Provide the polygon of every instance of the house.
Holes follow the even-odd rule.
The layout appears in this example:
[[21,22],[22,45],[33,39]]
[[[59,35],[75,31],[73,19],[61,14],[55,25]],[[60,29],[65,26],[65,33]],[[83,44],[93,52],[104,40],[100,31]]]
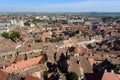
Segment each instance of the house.
[[3,51],[10,51],[15,50],[16,46],[16,45],[12,40],[4,39],[0,39],[0,49],[1,53]]
[[111,72],[112,73],[104,73],[103,77],[102,75],[102,80],[120,80],[120,74],[116,74]]
[[84,49],[80,47],[72,47],[68,49],[70,50],[69,51],[72,55],[77,56],[82,55],[80,54],[84,53]]
[[90,63],[92,67],[95,62],[94,58],[88,58],[89,63],[90,61]]
[[75,41],[71,38],[66,39],[68,40],[63,40],[63,43],[65,47],[71,46],[69,47],[71,47],[74,42]]
[[62,30],[55,30],[54,32],[57,34],[59,34],[63,32]]
[[[75,72],[80,78],[84,78],[83,77],[85,72],[86,73],[92,73],[92,66],[91,68],[90,64],[86,58],[82,56],[78,57],[71,57],[68,63],[69,67],[68,70],[71,71]],[[81,80],[81,79],[80,79],[80,80]]]
[[52,32],[44,32],[42,36],[47,38],[51,38],[52,36]]
[[72,19],[67,21],[69,22],[67,23],[72,23],[73,24],[77,23],[78,24],[83,23],[85,21],[82,19]]
[[44,32],[42,35],[42,41],[45,42],[46,42],[47,38],[49,39],[52,38],[52,32]]
[[7,80],[8,74],[9,73],[7,73],[2,70],[0,70],[0,80]]
[[4,69],[2,69],[6,72],[10,73],[19,71],[29,67],[33,65],[38,64],[42,61],[44,57],[42,56],[38,56],[40,57],[32,58],[30,59],[25,61],[25,60],[20,61],[14,64],[12,64]]
[[42,78],[38,78],[31,75],[27,74],[25,78],[27,80],[45,80]]
[[23,20],[21,20],[18,22],[18,26],[23,27],[24,27],[24,23]]
[[35,24],[31,23],[30,26],[31,27],[35,27]]
[[8,74],[8,73],[2,70],[0,70],[0,80],[21,80],[21,77],[17,75],[12,73],[13,74]]

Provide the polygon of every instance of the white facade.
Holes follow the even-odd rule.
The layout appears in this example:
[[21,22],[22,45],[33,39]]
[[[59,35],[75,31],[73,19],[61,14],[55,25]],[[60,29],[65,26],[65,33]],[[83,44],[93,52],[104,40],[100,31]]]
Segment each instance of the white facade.
[[20,20],[18,24],[20,27],[24,27],[24,23],[22,19],[21,22]]
[[68,20],[68,23],[80,22],[81,22],[81,23],[85,21],[82,19],[71,19],[73,20]]
[[18,24],[16,23],[18,22],[14,19],[15,20],[11,20],[11,24],[14,25]]
[[31,27],[35,27],[35,24],[31,23],[30,26]]

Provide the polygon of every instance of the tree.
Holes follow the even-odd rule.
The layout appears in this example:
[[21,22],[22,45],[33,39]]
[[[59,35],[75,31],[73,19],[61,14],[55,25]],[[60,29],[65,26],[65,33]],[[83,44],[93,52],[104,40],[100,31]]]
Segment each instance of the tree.
[[15,42],[16,39],[20,39],[21,37],[20,33],[15,31],[14,31],[10,33],[4,32],[1,34],[4,38],[9,39],[10,39]]
[[88,44],[87,47],[89,49],[93,49],[94,47],[93,48],[91,44]]
[[69,72],[67,75],[67,80],[78,80],[78,75],[74,72]]
[[34,39],[35,43],[39,43],[41,41],[39,40],[35,40]]
[[19,32],[12,31],[14,32],[11,32],[9,38],[10,36],[10,39],[18,38],[22,37],[21,36]]
[[30,26],[30,21],[28,21],[23,24],[26,26]]
[[76,34],[76,32],[74,30],[72,33],[71,31],[71,36],[75,36]]
[[4,38],[9,39],[9,33],[5,32],[4,32],[1,34]]
[[56,42],[60,42],[61,40],[61,38],[57,38],[59,37],[55,38],[54,42],[55,41]]

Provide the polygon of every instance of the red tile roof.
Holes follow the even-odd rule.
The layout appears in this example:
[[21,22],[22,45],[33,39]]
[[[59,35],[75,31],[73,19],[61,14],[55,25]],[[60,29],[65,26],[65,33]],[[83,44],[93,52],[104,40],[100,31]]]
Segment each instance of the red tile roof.
[[43,56],[39,56],[41,57],[33,58],[31,59],[26,61],[22,60],[22,61],[15,63],[17,64],[12,64],[11,66],[5,67],[7,68],[3,70],[9,73],[18,71],[26,68],[39,63],[41,60],[42,62]]
[[44,37],[49,37],[53,35],[47,32],[46,32],[44,33],[43,34]]
[[68,39],[70,43],[75,43],[73,42],[75,41],[70,38]]
[[17,57],[14,62],[16,62],[16,63],[23,60],[23,58],[19,57]]
[[79,47],[73,47],[69,48],[69,51],[75,53],[81,53],[82,51],[83,50]]
[[60,30],[57,30],[53,32],[57,33],[62,33],[64,31]]
[[28,74],[26,76],[26,80],[42,80],[44,79],[37,78]]
[[8,74],[2,70],[0,70],[0,80],[7,80]]
[[88,59],[90,63],[92,67],[95,62],[94,58],[88,58]]
[[26,50],[31,50],[31,45],[28,45],[26,46],[25,47]]
[[120,80],[120,77],[117,77],[119,76],[114,73],[104,73],[103,78],[102,76],[102,80]]

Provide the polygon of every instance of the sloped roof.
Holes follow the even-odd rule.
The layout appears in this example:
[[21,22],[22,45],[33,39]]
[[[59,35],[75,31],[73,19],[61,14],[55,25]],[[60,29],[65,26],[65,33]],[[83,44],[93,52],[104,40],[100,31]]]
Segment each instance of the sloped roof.
[[6,39],[0,39],[0,51],[4,51],[15,50],[16,46],[16,45],[13,41]]
[[5,67],[7,68],[3,70],[9,73],[18,71],[31,66],[37,64],[42,60],[43,56],[41,56],[39,57],[30,59],[26,61],[22,60],[22,61],[15,63],[17,64],[12,64],[11,66]]
[[57,33],[62,33],[64,31],[60,30],[57,30],[53,32]]
[[78,47],[73,47],[69,48],[69,51],[75,53],[81,53],[82,52],[82,48]]
[[44,32],[42,36],[47,37],[51,36],[53,35],[47,32],[45,32],[45,34]]
[[26,80],[42,80],[44,79],[37,78],[28,74],[26,76]]
[[15,57],[17,58],[13,58],[9,61],[11,62],[15,62],[16,63],[23,60],[23,58],[21,57]]
[[88,58],[88,59],[90,63],[92,67],[95,62],[94,58]]
[[0,80],[7,80],[8,74],[2,70],[0,70]]
[[114,73],[104,73],[103,78],[102,76],[102,80],[120,80],[120,77],[117,77],[119,76]]

